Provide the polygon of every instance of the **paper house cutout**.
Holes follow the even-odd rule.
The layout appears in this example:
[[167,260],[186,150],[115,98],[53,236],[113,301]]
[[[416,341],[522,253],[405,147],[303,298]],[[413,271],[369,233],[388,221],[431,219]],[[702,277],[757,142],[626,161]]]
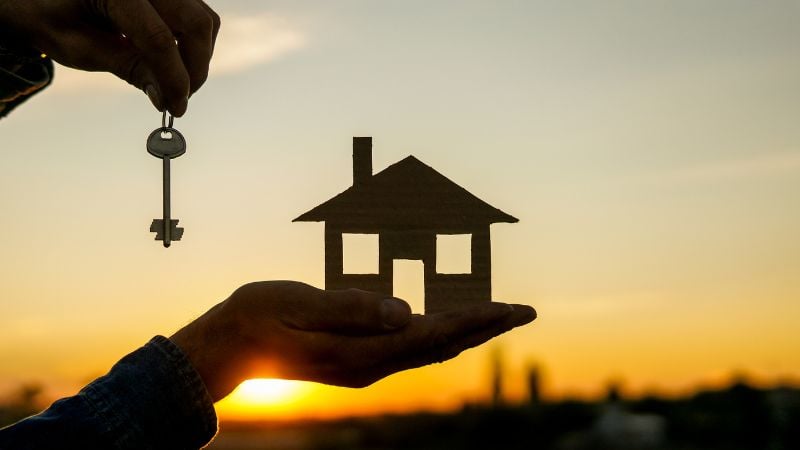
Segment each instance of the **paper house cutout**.
[[[424,264],[425,313],[433,313],[491,301],[491,260],[490,225],[494,223],[517,223],[517,219],[486,203],[413,156],[408,157],[372,175],[372,137],[353,137],[353,185],[343,192],[298,217],[294,221],[325,222],[325,289],[356,288],[393,295],[393,261],[397,259],[421,260]],[[377,234],[379,238],[378,274],[343,274],[343,233],[366,234]],[[471,273],[459,274],[441,274],[436,271],[437,235],[450,235],[455,234],[471,234]]]

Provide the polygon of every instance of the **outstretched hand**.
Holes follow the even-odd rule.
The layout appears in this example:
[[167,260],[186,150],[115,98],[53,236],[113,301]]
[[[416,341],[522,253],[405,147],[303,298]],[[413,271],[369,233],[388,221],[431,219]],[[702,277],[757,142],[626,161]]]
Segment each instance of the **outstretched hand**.
[[401,300],[359,290],[324,291],[302,283],[286,281],[248,283],[238,289],[227,299],[173,335],[170,339],[182,348],[200,374],[215,402],[227,395],[240,383],[248,378],[269,377],[302,380],[349,387],[363,387],[396,372],[447,360],[498,335],[534,320],[537,312],[529,306],[493,303],[430,315],[412,315],[408,304]]
[[110,72],[147,93],[156,108],[180,117],[186,111],[189,95],[199,89],[206,79],[220,23],[218,15],[201,0],[0,0],[0,31],[22,44],[29,45],[48,55],[61,64],[83,70]]

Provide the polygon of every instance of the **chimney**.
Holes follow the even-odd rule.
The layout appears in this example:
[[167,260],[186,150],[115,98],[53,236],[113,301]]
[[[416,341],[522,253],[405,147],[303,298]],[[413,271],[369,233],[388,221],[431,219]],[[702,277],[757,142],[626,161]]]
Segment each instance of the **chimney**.
[[361,186],[371,179],[372,175],[372,137],[353,137],[353,186]]

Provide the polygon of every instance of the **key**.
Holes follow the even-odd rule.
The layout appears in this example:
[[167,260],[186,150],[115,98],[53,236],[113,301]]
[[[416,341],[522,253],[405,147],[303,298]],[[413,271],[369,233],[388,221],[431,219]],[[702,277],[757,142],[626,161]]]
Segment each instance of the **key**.
[[184,229],[177,226],[179,221],[171,218],[170,185],[170,161],[184,154],[186,150],[186,144],[185,139],[179,131],[173,127],[174,118],[170,116],[168,125],[166,121],[166,111],[162,119],[162,126],[151,133],[147,140],[147,152],[156,157],[162,159],[163,171],[163,219],[154,219],[149,230],[156,233],[155,240],[162,240],[165,248],[170,247],[172,241],[179,241],[182,237]]

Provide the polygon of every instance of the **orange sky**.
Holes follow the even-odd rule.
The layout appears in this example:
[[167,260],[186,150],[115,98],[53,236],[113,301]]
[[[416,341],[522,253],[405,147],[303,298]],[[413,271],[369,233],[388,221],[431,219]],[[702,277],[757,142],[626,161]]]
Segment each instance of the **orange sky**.
[[[373,136],[375,171],[412,154],[486,201],[520,219],[520,223],[492,226],[493,292],[497,300],[533,304],[541,317],[533,324],[497,341],[505,356],[510,398],[523,398],[525,370],[530,361],[543,365],[548,395],[597,395],[609,379],[624,379],[631,394],[652,390],[678,392],[743,371],[765,382],[800,375],[800,344],[796,331],[800,309],[800,69],[800,11],[782,1],[769,6],[742,1],[648,3],[628,1],[615,4],[451,1],[420,5],[353,1],[261,2],[234,0],[217,5],[224,23],[212,77],[176,125],[188,139],[188,153],[173,164],[173,210],[187,234],[167,251],[152,241],[148,223],[160,213],[161,165],[144,151],[144,139],[161,121],[144,96],[106,75],[77,73],[59,66],[54,86],[0,123],[5,150],[0,153],[0,395],[29,380],[46,384],[50,396],[69,394],[155,334],[169,335],[249,280],[294,279],[323,286],[322,225],[290,220],[347,187],[351,174],[351,136]],[[490,345],[448,363],[394,376],[362,391],[307,386],[286,410],[257,412],[256,416],[344,415],[419,408],[449,408],[488,397]],[[220,405],[223,417],[238,417],[249,408]]]

